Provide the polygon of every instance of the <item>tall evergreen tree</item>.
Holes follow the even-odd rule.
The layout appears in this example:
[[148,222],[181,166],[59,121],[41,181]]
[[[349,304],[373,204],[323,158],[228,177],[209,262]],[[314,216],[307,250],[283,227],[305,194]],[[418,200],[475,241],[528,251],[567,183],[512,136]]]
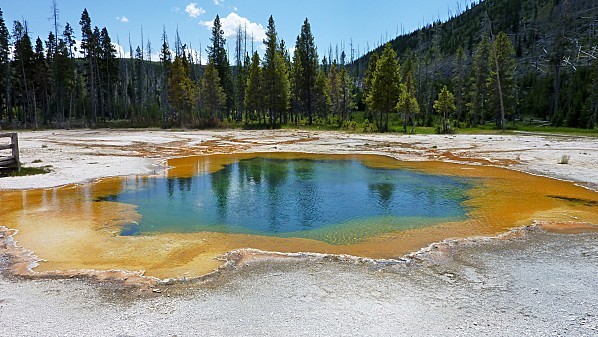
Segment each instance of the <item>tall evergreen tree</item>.
[[[364,74],[363,85],[363,90],[364,104],[368,97],[372,89],[375,74],[376,70],[376,66],[379,56],[377,52],[373,52],[369,60],[368,66]],[[366,119],[370,119],[373,120],[373,113],[370,108],[370,106],[366,104]]]
[[286,68],[286,63],[282,52],[279,45],[273,17],[270,15],[268,26],[264,43],[266,47],[264,58],[263,73],[262,71],[265,107],[268,113],[268,122],[271,128],[277,126],[282,115],[287,111],[289,103],[289,89],[288,72]]
[[219,112],[222,110],[226,103],[226,95],[222,86],[216,69],[212,59],[210,59],[206,67],[200,90],[200,100],[201,98],[203,109],[207,112],[206,120],[211,122],[207,125],[215,125],[216,118]]
[[408,70],[405,74],[404,79],[404,83],[400,83],[400,95],[397,104],[396,108],[399,113],[403,115],[403,132],[407,134],[407,125],[410,124],[412,134],[414,131],[414,123],[415,115],[419,114],[420,110],[418,102],[416,98],[415,86],[415,82],[412,70]]
[[515,52],[512,44],[507,35],[502,31],[496,38],[492,46],[492,51],[489,56],[490,57],[489,64],[492,65],[487,82],[488,88],[488,110],[494,112],[495,121],[498,128],[504,129],[505,125],[505,118],[514,112],[515,85],[514,80],[514,75],[515,65],[514,56]]
[[65,28],[63,34],[63,38],[65,42],[69,52],[69,57],[73,58],[74,56],[74,51],[73,49],[76,44],[74,33],[73,29],[69,23],[68,22],[65,24]]
[[261,123],[261,118],[264,104],[263,99],[262,76],[262,70],[261,72],[259,53],[254,52],[249,70],[244,101],[245,108],[252,116],[256,116],[259,123]]
[[[234,91],[231,73],[230,66],[226,50],[226,40],[224,37],[224,31],[218,14],[213,23],[211,40],[211,44],[208,48],[208,59],[213,62],[221,82],[221,85],[227,95],[226,108],[230,113],[234,108]],[[222,121],[222,116],[219,117]]]
[[593,81],[592,80],[590,103],[589,116],[587,124],[587,128],[592,129],[596,128],[598,124],[598,58],[593,61],[592,71],[592,75]]
[[245,53],[243,39],[246,34],[240,25],[237,29],[235,47],[235,68],[234,77],[235,109],[236,113],[234,117],[237,122],[241,121],[243,117],[244,107],[245,86],[247,82],[247,65],[245,62]]
[[389,115],[396,107],[400,93],[400,67],[396,59],[396,53],[390,44],[387,44],[380,58],[376,63],[376,70],[374,74],[372,84],[367,99],[367,103],[370,109],[377,114],[376,122],[378,129],[382,132],[388,132],[388,127]]
[[74,107],[75,93],[76,67],[75,61],[73,58],[72,50],[74,42],[74,38],[72,35],[72,29],[67,22],[63,35],[64,39],[59,39],[56,48],[54,55],[52,59],[53,65],[51,69],[53,87],[54,105],[57,111],[55,117],[59,125],[63,126],[66,118],[65,112],[68,98],[68,110],[71,118]]
[[192,121],[192,111],[197,102],[199,91],[197,84],[192,81],[189,77],[189,69],[182,57],[176,55],[169,72],[168,87],[169,101],[173,108],[178,119],[179,125],[183,127]]
[[0,113],[0,121],[5,115],[11,120],[12,116],[10,112],[10,92],[11,88],[10,77],[10,52],[9,48],[10,42],[10,35],[4,19],[2,10],[0,7],[0,89]]
[[355,90],[353,78],[350,75],[346,67],[344,65],[341,69],[339,76],[340,77],[341,95],[341,120],[344,121],[350,118],[353,110],[356,108],[355,99]]
[[456,109],[457,117],[456,115],[457,126],[459,127],[462,120],[465,106],[466,84],[466,68],[467,62],[465,53],[462,47],[458,47],[455,58],[453,74],[453,79],[456,102]]
[[98,41],[91,24],[91,19],[86,8],[82,12],[81,18],[79,22],[81,27],[81,51],[86,61],[85,76],[87,96],[90,100],[92,115],[93,123],[97,122],[98,108],[96,90],[96,53],[98,49]]
[[335,60],[332,64],[328,74],[328,82],[329,94],[331,106],[331,111],[333,119],[336,118],[340,121],[340,116],[342,112],[342,98],[341,81],[339,71],[339,66]]
[[469,79],[469,84],[468,101],[467,105],[468,109],[468,126],[473,125],[484,124],[486,119],[487,111],[486,103],[487,99],[487,82],[490,71],[490,67],[489,63],[490,57],[490,44],[486,35],[485,34],[477,48],[473,58]]
[[163,26],[162,38],[162,42],[160,50],[160,59],[161,69],[162,85],[160,95],[159,105],[162,112],[162,122],[172,119],[169,113],[169,102],[168,83],[169,73],[172,62],[172,57],[169,44],[168,38],[165,27]]
[[317,50],[311,30],[310,22],[306,18],[301,29],[301,33],[297,38],[293,62],[297,70],[295,80],[296,92],[299,101],[303,103],[301,109],[307,113],[308,120],[308,124],[312,125],[313,119],[313,99],[318,70],[318,57]]
[[299,51],[295,47],[293,54],[293,61],[290,68],[290,86],[291,94],[290,103],[291,123],[298,124],[300,115],[304,112],[303,109],[303,102],[301,98],[300,84],[301,80],[300,78],[302,73],[301,64],[297,61],[299,57]]
[[[37,100],[36,104],[41,110],[43,118],[43,124],[47,124],[51,118],[49,108],[49,86],[50,77],[48,64],[44,52],[44,46],[42,40],[38,36],[35,46],[34,64],[35,68],[34,72],[33,83],[35,92],[35,96]],[[37,129],[38,126],[37,111],[34,116],[34,124]]]
[[[101,30],[99,39],[100,53],[98,61],[99,77],[103,79],[101,83],[102,96],[104,97],[104,105],[101,111],[107,111],[111,118],[113,118],[112,112],[114,89],[115,84],[118,79],[118,62],[116,58],[116,51],[113,45],[107,29],[105,27]],[[103,114],[104,121],[107,115]]]
[[33,80],[35,73],[35,66],[33,47],[26,26],[19,21],[15,21],[13,27],[14,48],[13,61],[14,89],[15,105],[21,105],[19,120],[25,124],[34,123],[36,111],[37,110]]

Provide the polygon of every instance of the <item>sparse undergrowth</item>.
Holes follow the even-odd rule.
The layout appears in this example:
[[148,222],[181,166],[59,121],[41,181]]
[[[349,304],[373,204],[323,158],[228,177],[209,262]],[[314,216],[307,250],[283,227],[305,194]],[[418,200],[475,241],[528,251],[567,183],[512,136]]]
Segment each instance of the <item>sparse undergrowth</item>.
[[7,177],[28,176],[33,175],[46,174],[51,172],[51,165],[45,165],[47,166],[37,167],[21,167],[21,171],[10,171],[6,170],[4,171],[0,171],[0,177]]
[[569,162],[570,156],[568,155],[562,155],[558,162],[558,164],[568,164]]

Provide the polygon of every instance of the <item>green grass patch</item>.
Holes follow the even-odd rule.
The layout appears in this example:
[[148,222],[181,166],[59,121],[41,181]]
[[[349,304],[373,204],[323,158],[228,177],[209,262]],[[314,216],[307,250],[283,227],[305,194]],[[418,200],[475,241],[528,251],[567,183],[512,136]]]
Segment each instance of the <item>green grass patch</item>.
[[21,167],[20,171],[11,170],[7,169],[0,171],[0,177],[9,177],[28,176],[35,175],[46,174],[51,172],[51,165],[46,165],[48,166],[38,167]]

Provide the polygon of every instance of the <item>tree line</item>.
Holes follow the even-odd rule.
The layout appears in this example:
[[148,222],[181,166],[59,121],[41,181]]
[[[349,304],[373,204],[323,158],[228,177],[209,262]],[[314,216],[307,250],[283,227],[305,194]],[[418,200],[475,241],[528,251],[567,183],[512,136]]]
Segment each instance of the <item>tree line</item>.
[[204,65],[189,45],[183,43],[177,30],[173,49],[164,28],[159,52],[160,60],[151,60],[153,49],[149,40],[135,49],[129,44],[130,59],[118,55],[107,29],[94,26],[87,10],[83,10],[79,23],[81,43],[77,50],[74,29],[67,22],[63,32],[51,31],[45,41],[38,37],[33,44],[26,22],[14,21],[12,32],[8,30],[0,8],[0,63],[2,91],[0,95],[0,122],[10,127],[60,127],[101,125],[111,121],[125,121],[131,125],[197,127],[212,127],[238,123],[274,128],[286,124],[339,123],[348,120],[354,107],[354,79],[349,76],[344,58],[320,64],[309,21],[306,19],[297,38],[294,53],[290,56],[284,40],[278,38],[273,17],[269,18],[264,44],[266,48],[262,59],[257,51],[247,51],[247,32],[240,28],[237,35],[235,64],[231,66],[220,19],[216,15],[207,52],[208,63]]
[[[112,125],[204,128],[230,126],[277,128],[283,125],[322,124],[345,129],[382,132],[391,131],[391,120],[406,133],[415,131],[416,126],[435,126],[438,133],[449,133],[458,128],[479,126],[491,121],[498,128],[504,128],[508,122],[521,118],[521,110],[536,94],[522,95],[521,81],[516,78],[516,49],[511,37],[504,33],[485,32],[475,47],[457,49],[450,72],[442,75],[430,72],[430,60],[408,48],[399,55],[389,43],[371,54],[363,72],[358,61],[347,65],[344,49],[334,59],[331,52],[320,60],[308,18],[303,22],[291,56],[285,41],[278,37],[273,16],[268,21],[263,55],[247,48],[247,32],[239,26],[236,36],[234,60],[230,61],[219,15],[214,20],[205,66],[191,47],[183,43],[177,29],[173,48],[164,28],[157,60],[151,60],[154,52],[149,38],[134,49],[129,42],[129,58],[118,55],[107,29],[94,26],[87,10],[83,10],[79,23],[80,49],[75,44],[75,31],[69,23],[65,23],[63,32],[58,31],[56,1],[52,7],[55,25],[45,41],[38,37],[32,42],[26,22],[15,21],[10,32],[0,11],[0,124],[12,128],[37,127],[77,127]],[[582,102],[577,116],[566,116],[567,125],[594,127],[598,113],[598,89],[576,100]],[[598,64],[588,68],[579,80],[598,88]]]

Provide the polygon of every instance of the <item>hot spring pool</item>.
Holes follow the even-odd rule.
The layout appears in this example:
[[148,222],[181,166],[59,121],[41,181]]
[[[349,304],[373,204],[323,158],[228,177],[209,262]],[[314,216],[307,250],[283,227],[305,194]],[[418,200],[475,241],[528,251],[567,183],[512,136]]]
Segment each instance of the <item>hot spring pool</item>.
[[0,191],[0,225],[14,230],[14,241],[41,260],[35,270],[41,272],[63,270],[133,270],[163,278],[204,275],[224,263],[216,258],[227,252],[245,248],[279,252],[307,252],[350,255],[379,259],[397,258],[443,239],[496,235],[517,227],[538,221],[598,224],[598,194],[570,183],[495,167],[431,162],[410,163],[376,155],[343,155],[292,153],[251,153],[201,156],[168,160],[168,170],[153,175],[107,178],[90,183],[69,185],[57,188],[10,191]]
[[463,203],[467,198],[467,192],[474,184],[474,179],[425,173],[403,168],[371,168],[358,159],[319,159],[291,158],[287,159],[255,157],[226,164],[219,170],[212,172],[197,172],[189,177],[151,177],[142,184],[126,179],[121,192],[101,197],[97,201],[110,201],[134,205],[141,217],[139,222],[124,225],[121,235],[144,235],[159,232],[183,233],[196,232],[216,232],[311,238],[334,244],[354,243],[383,233],[432,225],[442,222],[466,220],[467,210]]

